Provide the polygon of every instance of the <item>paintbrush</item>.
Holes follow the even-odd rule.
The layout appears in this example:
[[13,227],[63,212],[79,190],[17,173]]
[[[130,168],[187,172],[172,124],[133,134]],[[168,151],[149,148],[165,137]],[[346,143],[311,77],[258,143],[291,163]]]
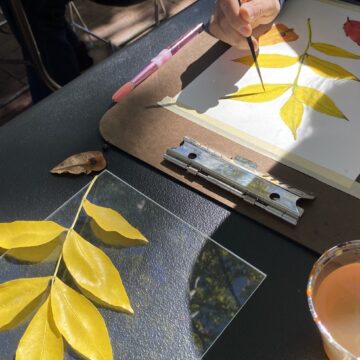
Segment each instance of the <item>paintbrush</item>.
[[[259,76],[264,92],[265,92],[265,89],[263,81],[261,74],[260,68],[258,63],[256,54],[251,36],[247,37],[246,38],[246,39],[248,43],[252,57],[256,67],[257,72]],[[241,0],[238,0],[239,5],[241,8]]]
[[118,102],[124,98],[151,75],[154,73],[163,65],[168,61],[181,49],[201,32],[204,30],[204,24],[200,23],[194,28],[190,30],[183,35],[177,40],[169,46],[161,51],[157,56],[150,61],[150,63],[131,80],[118,89],[113,95],[112,98],[114,102]]

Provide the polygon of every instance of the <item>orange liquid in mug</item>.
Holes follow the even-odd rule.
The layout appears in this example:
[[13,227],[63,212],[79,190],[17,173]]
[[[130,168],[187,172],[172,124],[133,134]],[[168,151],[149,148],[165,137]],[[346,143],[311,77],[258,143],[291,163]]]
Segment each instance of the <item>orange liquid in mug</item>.
[[327,276],[320,285],[314,299],[315,308],[318,314],[320,320],[325,326],[336,341],[355,356],[360,356],[360,263],[352,263],[338,268]]

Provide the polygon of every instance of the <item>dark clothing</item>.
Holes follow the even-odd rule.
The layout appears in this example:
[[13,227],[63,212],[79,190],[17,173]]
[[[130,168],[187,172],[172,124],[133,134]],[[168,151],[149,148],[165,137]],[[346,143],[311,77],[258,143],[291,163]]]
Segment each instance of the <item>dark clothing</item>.
[[[79,40],[68,24],[65,19],[65,9],[67,0],[23,0],[23,5],[31,28],[42,58],[43,63],[49,74],[58,84],[63,85],[70,81],[79,75],[81,71],[88,67],[92,64],[92,60],[87,54],[85,45]],[[49,95],[51,92],[43,82],[35,70],[32,66],[27,66],[27,73],[32,97],[34,103]],[[25,60],[30,61],[26,45],[19,32],[12,11],[9,0],[0,0],[0,5],[8,22],[22,49],[23,55]]]

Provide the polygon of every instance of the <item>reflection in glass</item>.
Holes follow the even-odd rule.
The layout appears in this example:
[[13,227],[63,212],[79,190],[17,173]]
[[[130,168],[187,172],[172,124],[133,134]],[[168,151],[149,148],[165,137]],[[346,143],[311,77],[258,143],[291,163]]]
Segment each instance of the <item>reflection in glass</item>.
[[193,337],[200,354],[204,354],[211,345],[221,333],[255,290],[264,278],[264,275],[246,263],[241,261],[232,254],[212,241],[207,241],[201,251],[193,268],[190,283],[190,308],[192,321]]

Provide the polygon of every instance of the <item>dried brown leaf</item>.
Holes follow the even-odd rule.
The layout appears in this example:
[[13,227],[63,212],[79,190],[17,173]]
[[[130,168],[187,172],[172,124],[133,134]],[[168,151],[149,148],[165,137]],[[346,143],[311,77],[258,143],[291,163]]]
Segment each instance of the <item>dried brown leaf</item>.
[[69,157],[59,164],[53,168],[50,172],[58,174],[67,173],[77,175],[85,173],[85,174],[89,174],[94,171],[99,171],[103,170],[106,166],[106,161],[101,151],[89,151],[76,154]]

